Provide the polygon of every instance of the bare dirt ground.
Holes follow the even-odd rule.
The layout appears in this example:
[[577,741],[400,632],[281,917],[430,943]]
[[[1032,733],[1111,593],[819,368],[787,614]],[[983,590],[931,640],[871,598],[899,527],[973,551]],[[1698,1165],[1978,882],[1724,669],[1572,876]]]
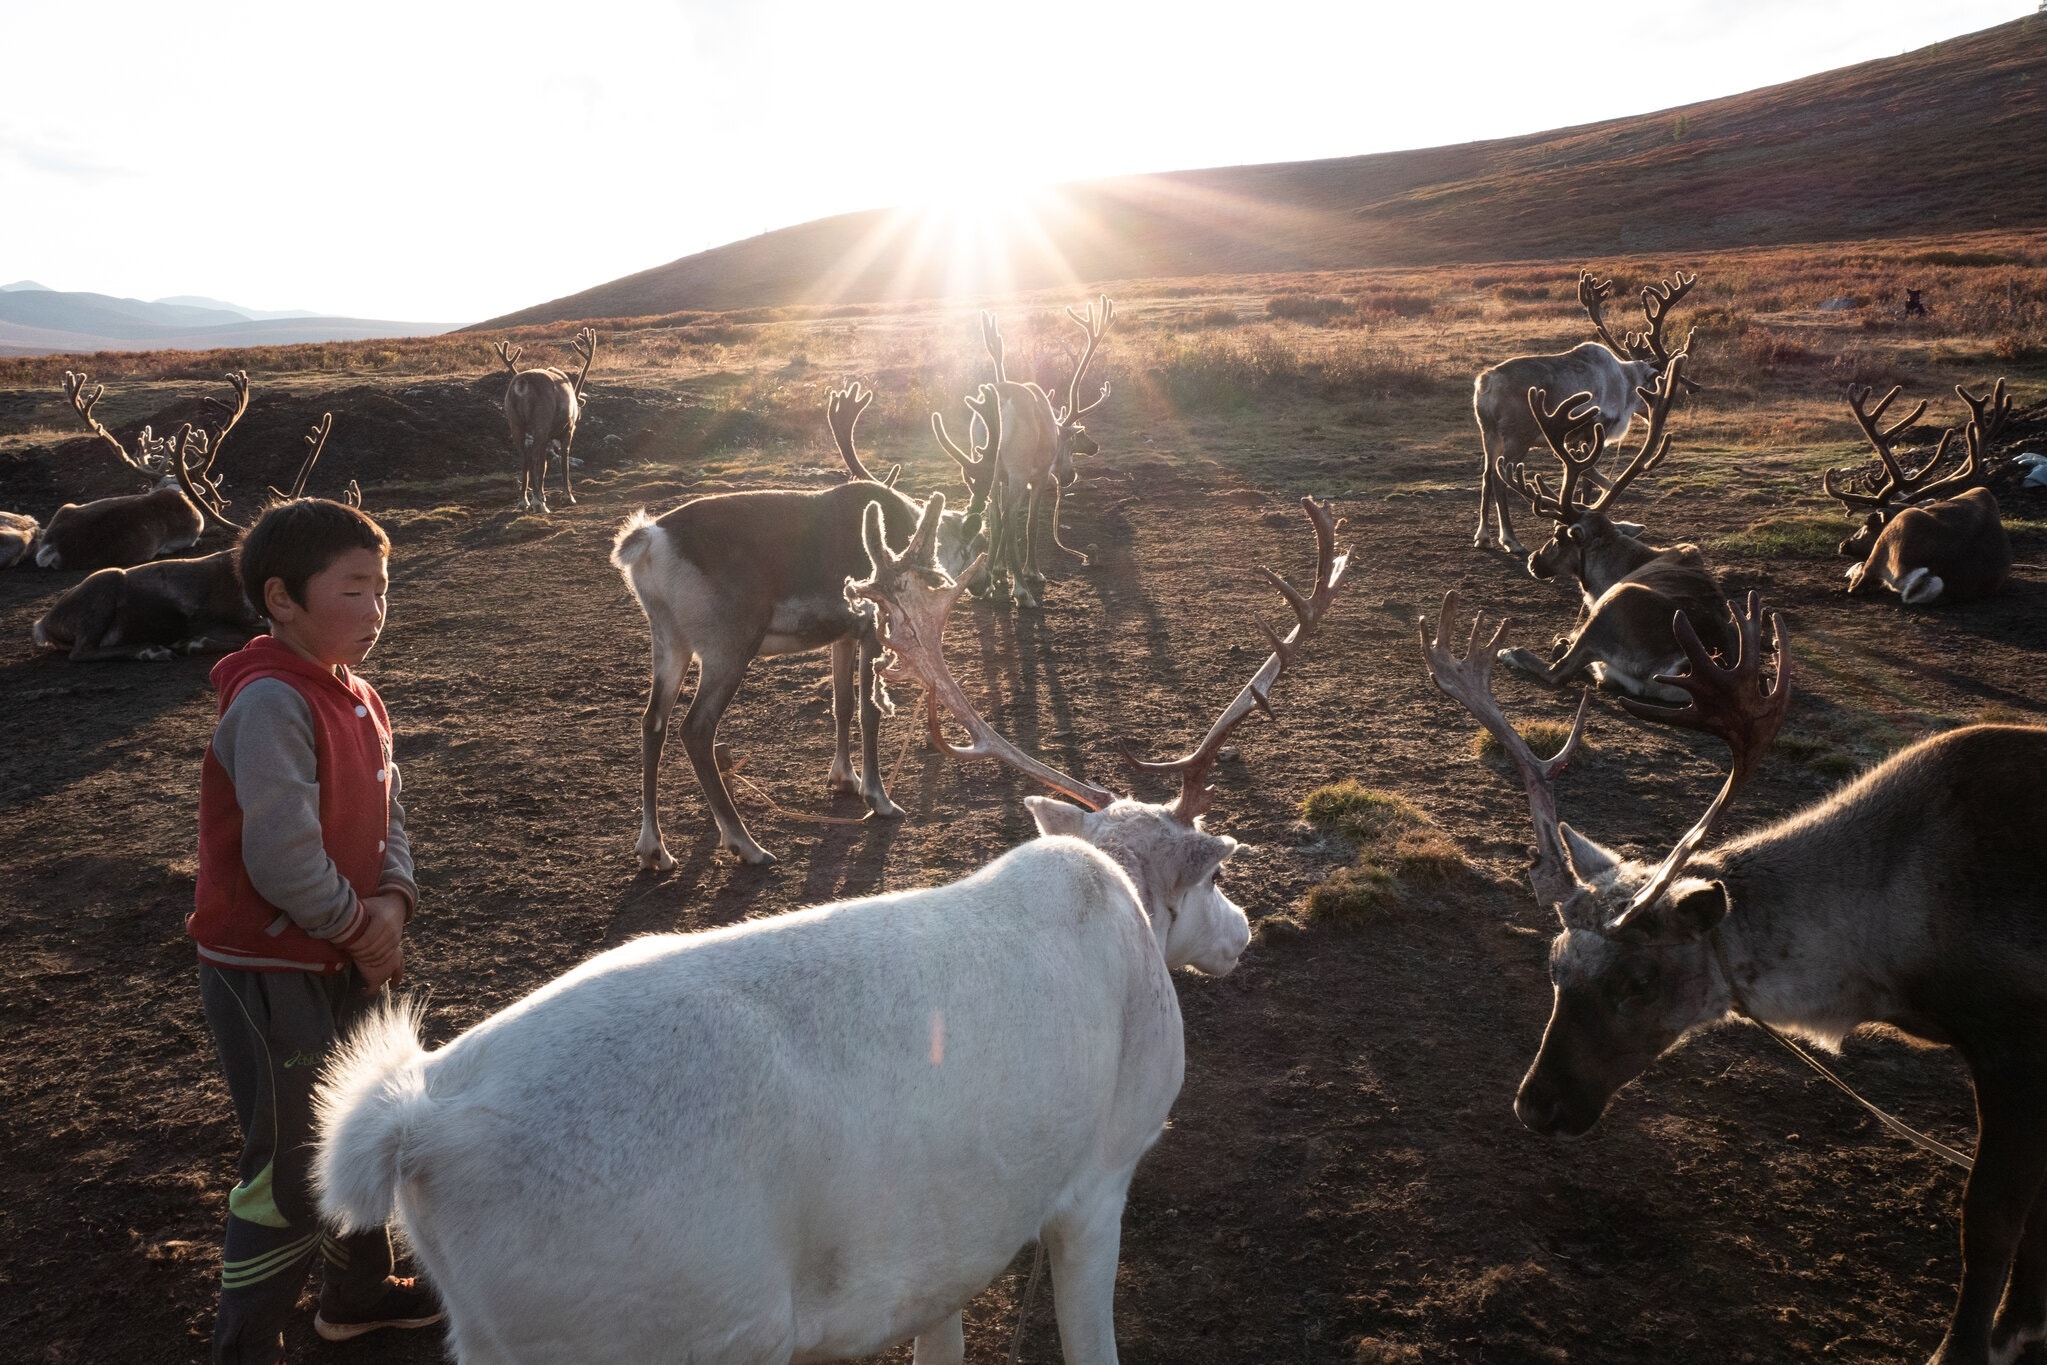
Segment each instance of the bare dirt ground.
[[[1691,1362],[1923,1359],[1938,1339],[1957,1279],[1958,1174],[1894,1140],[1751,1029],[1728,1028],[1690,1043],[1624,1091],[1593,1136],[1565,1145],[1523,1131],[1509,1105],[1548,1012],[1547,923],[1519,879],[1529,832],[1519,790],[1471,752],[1472,723],[1425,680],[1413,626],[1447,588],[1518,619],[1515,641],[1540,645],[1571,622],[1575,601],[1507,559],[1470,550],[1469,409],[1453,389],[1380,417],[1371,403],[1190,421],[1112,404],[1095,428],[1106,452],[1066,504],[1071,543],[1100,547],[1096,567],[1059,566],[1043,612],[961,606],[951,631],[952,666],[998,728],[1054,764],[1130,791],[1115,739],[1158,755],[1186,748],[1258,664],[1249,612],[1279,609],[1250,566],[1303,575],[1312,545],[1294,499],[1336,495],[1360,563],[1322,635],[1221,769],[1213,825],[1245,841],[1226,882],[1259,927],[1238,971],[1222,980],[1180,975],[1190,1066],[1171,1127],[1138,1173],[1125,1221],[1118,1333],[1128,1361]],[[721,485],[644,441],[612,450],[590,436],[582,503],[545,519],[506,512],[514,481],[494,446],[493,385],[434,381],[321,394],[338,422],[382,420],[440,456],[377,471],[367,500],[394,536],[392,629],[367,668],[395,719],[423,895],[407,972],[441,1041],[589,956],[639,933],[696,930],[825,900],[953,879],[1031,834],[1017,775],[923,752],[909,703],[884,725],[883,752],[905,820],[846,824],[861,808],[823,795],[831,732],[821,655],[757,664],[721,735],[744,760],[742,808],[781,864],[757,871],[721,858],[687,765],[671,760],[663,792],[676,873],[635,874],[639,714],[647,681],[645,624],[604,556],[624,514]],[[77,575],[14,571],[0,581],[0,1192],[0,1355],[43,1362],[203,1360],[237,1135],[199,1009],[188,939],[198,767],[216,710],[205,660],[85,667],[31,654],[28,625]],[[1737,827],[1785,814],[1910,739],[1984,715],[2047,719],[2047,535],[2022,530],[2012,590],[1994,602],[1930,613],[1843,597],[1835,558],[1758,558],[1711,546],[1794,500],[1791,465],[1735,482],[1680,429],[1674,467],[1633,504],[1654,535],[1703,540],[1733,591],[1757,585],[1789,618],[1800,687],[1785,738],[1738,809]],[[1412,798],[1439,821],[1477,869],[1451,889],[1342,929],[1306,917],[1305,892],[1351,853],[1298,818],[1309,789],[1347,776]],[[1587,756],[1561,783],[1566,815],[1606,841],[1659,854],[1710,799],[1721,755],[1707,742],[1643,726],[1597,701]],[[1951,1057],[1872,1040],[1852,1043],[1842,1069],[1875,1100],[1949,1141],[1974,1138],[1967,1081]],[[970,1359],[1002,1358],[1029,1254],[967,1309]],[[292,1358],[333,1362],[438,1360],[437,1333],[327,1347],[300,1324]],[[805,449],[771,449],[725,479],[822,482],[823,430]],[[621,431],[688,408],[688,397],[644,392],[599,409]],[[29,504],[54,487],[44,464],[0,461],[0,493]],[[1565,718],[1570,700],[1503,679],[1499,691],[1519,718]],[[1058,1358],[1048,1301],[1039,1298],[1025,1334],[1025,1360]],[[952,486],[950,470],[917,454],[906,487]],[[304,416],[278,412],[266,448],[285,449]],[[25,421],[31,400],[0,394],[0,423]]]

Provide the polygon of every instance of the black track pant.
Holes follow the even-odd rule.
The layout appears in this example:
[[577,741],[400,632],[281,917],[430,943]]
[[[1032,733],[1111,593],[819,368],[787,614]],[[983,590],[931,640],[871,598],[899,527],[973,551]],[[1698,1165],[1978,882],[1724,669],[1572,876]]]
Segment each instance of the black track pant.
[[214,1365],[274,1365],[280,1358],[280,1334],[305,1285],[310,1263],[317,1253],[323,1262],[325,1295],[356,1306],[378,1297],[393,1263],[389,1239],[383,1229],[339,1239],[321,1225],[309,1178],[314,1138],[311,1095],[327,1051],[377,999],[361,995],[355,969],[338,974],[242,972],[201,964],[200,989],[205,1016],[217,1046],[244,1139],[237,1184],[229,1195],[221,1298],[212,1347]]

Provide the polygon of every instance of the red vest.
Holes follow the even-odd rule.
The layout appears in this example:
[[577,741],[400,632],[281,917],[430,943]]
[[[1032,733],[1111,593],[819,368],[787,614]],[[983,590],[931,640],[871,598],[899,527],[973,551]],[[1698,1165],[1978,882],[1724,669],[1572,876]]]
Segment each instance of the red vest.
[[[387,713],[375,690],[345,669],[338,674],[303,658],[273,637],[261,636],[219,662],[211,673],[223,715],[243,687],[260,678],[276,678],[296,689],[311,710],[319,792],[319,815],[325,851],[360,898],[375,896],[382,877],[389,821],[391,737]],[[202,768],[196,908],[186,923],[204,961],[241,970],[339,972],[349,964],[343,946],[363,932],[359,923],[339,940],[315,939],[256,891],[242,862],[243,815],[231,780],[209,743]]]

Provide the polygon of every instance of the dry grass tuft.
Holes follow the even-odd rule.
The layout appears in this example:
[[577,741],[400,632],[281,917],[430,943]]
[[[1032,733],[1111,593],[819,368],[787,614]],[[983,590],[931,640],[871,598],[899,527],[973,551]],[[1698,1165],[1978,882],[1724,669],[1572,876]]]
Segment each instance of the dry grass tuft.
[[[1516,724],[1517,732],[1539,758],[1546,759],[1561,751],[1570,736],[1570,723],[1548,720],[1530,720]],[[1498,740],[1489,732],[1482,730],[1473,736],[1470,747],[1474,757],[1483,760],[1505,760],[1505,752]],[[1588,739],[1581,738],[1578,753],[1588,753],[1595,747]]]
[[1358,848],[1357,862],[1337,870],[1310,891],[1305,905],[1309,918],[1328,924],[1353,925],[1368,922],[1411,902],[1418,890],[1447,886],[1469,867],[1462,853],[1418,805],[1398,795],[1367,788],[1352,779],[1316,789],[1300,803],[1304,818],[1317,827],[1343,836]]

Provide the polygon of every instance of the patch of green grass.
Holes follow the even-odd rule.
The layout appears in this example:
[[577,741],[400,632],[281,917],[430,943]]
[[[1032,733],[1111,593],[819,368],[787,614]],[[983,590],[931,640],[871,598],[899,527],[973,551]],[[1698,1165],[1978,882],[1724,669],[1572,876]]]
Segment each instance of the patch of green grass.
[[1414,803],[1400,795],[1369,789],[1352,779],[1313,790],[1301,803],[1302,816],[1312,825],[1341,834],[1357,843],[1373,842],[1398,831],[1427,823],[1428,818]]
[[2024,725],[2035,726],[2047,723],[2047,719],[2035,713],[2001,703],[1993,703],[1982,708],[1974,717],[1972,723],[2003,725]]
[[[1531,720],[1518,723],[1515,730],[1540,759],[1547,759],[1561,752],[1571,733],[1571,723],[1550,720]],[[1473,736],[1470,747],[1474,757],[1481,759],[1506,759],[1504,748],[1490,732],[1482,730]],[[1593,746],[1581,736],[1579,752],[1589,752]]]
[[1712,541],[1710,547],[1723,552],[1758,558],[1827,558],[1836,554],[1839,542],[1853,529],[1853,524],[1840,516],[1820,513],[1794,513],[1763,519],[1747,529]]
[[1466,858],[1418,806],[1400,795],[1369,789],[1351,779],[1313,790],[1300,804],[1304,818],[1317,827],[1342,835],[1358,849],[1357,862],[1337,870],[1309,892],[1306,909],[1309,918],[1330,924],[1357,925],[1382,916],[1409,902],[1417,889],[1444,885],[1467,869]]

